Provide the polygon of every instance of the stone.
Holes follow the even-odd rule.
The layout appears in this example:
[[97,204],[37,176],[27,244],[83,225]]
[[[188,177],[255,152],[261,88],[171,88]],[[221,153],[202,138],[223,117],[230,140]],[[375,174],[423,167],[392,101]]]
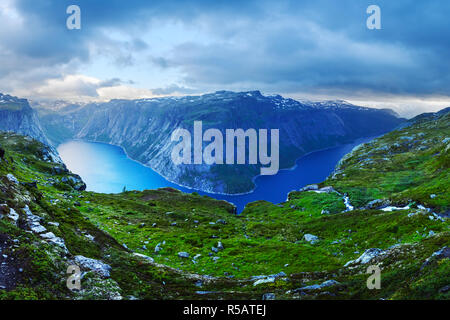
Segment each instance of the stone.
[[149,262],[153,263],[154,261],[154,259],[145,255],[138,253],[133,253],[134,256],[141,258]]
[[343,266],[346,267],[353,264],[366,264],[376,257],[377,257],[383,253],[385,252],[381,249],[375,248],[371,248],[369,249],[368,249],[358,258],[354,260],[349,261]]
[[273,293],[265,293],[264,295],[263,293],[262,300],[275,300],[275,294]]
[[299,190],[301,192],[305,191],[309,191],[318,190],[319,188],[317,184],[310,184],[312,185],[308,185],[304,187]]
[[16,225],[19,218],[19,214],[12,208],[10,208],[9,211],[10,211],[8,215],[6,216],[9,218],[14,221],[14,222]]
[[39,235],[50,243],[54,244],[64,249],[65,252],[68,252],[64,239],[63,239],[59,237],[55,236],[53,232],[49,232]]
[[275,282],[276,277],[268,277],[260,279],[259,279],[253,283],[253,286],[257,286],[258,285],[267,283],[271,283]]
[[185,252],[178,252],[178,256],[181,258],[189,258],[190,254],[189,256],[189,253]]
[[317,236],[310,234],[305,234],[303,238],[304,238],[304,240],[312,244],[314,244],[319,241],[319,238]]
[[218,241],[217,248],[220,250],[224,250],[224,247],[222,243],[220,242],[222,241]]
[[7,174],[6,176],[9,181],[15,184],[19,184],[19,182],[15,176],[11,174]]
[[328,287],[329,287],[341,284],[335,280],[328,280],[320,284],[316,284],[299,288],[292,290],[295,292],[308,291],[315,290],[319,290]]
[[330,186],[325,186],[327,187],[324,187],[318,190],[318,191],[322,192],[329,193],[335,192],[335,189],[334,188]]
[[102,262],[102,261],[89,258],[85,257],[81,255],[78,255],[74,257],[76,264],[77,264],[82,268],[87,269],[96,273],[103,277],[107,278],[110,277],[110,273],[112,269],[109,265]]

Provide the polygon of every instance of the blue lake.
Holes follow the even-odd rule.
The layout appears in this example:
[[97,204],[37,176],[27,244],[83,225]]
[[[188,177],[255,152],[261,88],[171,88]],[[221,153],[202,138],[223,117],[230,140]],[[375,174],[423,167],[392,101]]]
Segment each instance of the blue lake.
[[297,160],[295,168],[287,170],[281,170],[274,176],[259,176],[255,179],[256,187],[252,193],[241,195],[230,195],[212,194],[183,187],[168,181],[153,170],[127,157],[123,149],[119,147],[107,144],[72,140],[62,144],[58,148],[59,154],[69,170],[81,176],[87,186],[88,191],[107,193],[120,193],[125,185],[127,190],[136,190],[155,189],[163,187],[172,187],[185,192],[195,192],[234,203],[240,213],[247,203],[258,200],[265,200],[274,203],[279,203],[285,201],[289,192],[300,188],[308,184],[321,182],[331,173],[339,160],[355,146],[361,143],[369,141],[373,138],[366,138],[341,146],[311,153]]

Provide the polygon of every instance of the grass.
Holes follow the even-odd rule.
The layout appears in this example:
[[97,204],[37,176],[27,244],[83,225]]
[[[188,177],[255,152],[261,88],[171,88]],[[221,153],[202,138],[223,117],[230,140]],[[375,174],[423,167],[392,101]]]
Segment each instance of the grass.
[[[24,220],[23,207],[28,204],[33,213],[42,217],[45,228],[64,240],[70,254],[66,256],[28,231],[21,222],[18,228],[7,219],[0,219],[0,236],[20,241],[8,253],[16,259],[15,267],[24,269],[13,290],[0,290],[0,299],[88,299],[111,298],[115,292],[126,298],[134,297],[144,299],[260,298],[264,292],[275,292],[278,298],[375,299],[385,298],[400,299],[448,299],[448,293],[441,290],[448,283],[450,271],[448,259],[436,260],[423,267],[424,262],[436,251],[450,244],[448,220],[431,219],[429,211],[418,209],[419,204],[438,212],[446,212],[449,208],[448,143],[442,142],[449,135],[448,114],[438,119],[425,119],[401,130],[393,132],[360,147],[344,158],[331,176],[319,186],[332,186],[342,194],[291,191],[286,202],[277,205],[264,201],[249,203],[240,215],[235,215],[232,204],[196,194],[185,194],[172,188],[104,194],[76,190],[61,179],[72,174],[63,170],[57,175],[54,168],[63,166],[44,161],[45,148],[36,141],[9,133],[0,133],[0,146],[6,153],[0,163],[0,201],[20,214],[19,222]],[[86,289],[78,294],[65,288],[67,260],[74,254],[102,260],[112,266],[111,279],[101,279],[90,272],[83,281]],[[370,291],[365,286],[365,266],[358,266],[354,269],[343,268],[345,263],[358,257],[369,248],[385,249],[386,256],[380,263],[383,271],[382,290]],[[327,294],[318,296],[321,291],[302,296],[292,290],[303,286],[322,282],[331,279],[339,280],[341,285],[327,289]],[[388,212],[364,207],[373,199],[386,199],[397,205],[411,204],[410,209]],[[272,282],[254,286],[252,276],[276,274],[280,272],[287,274]],[[346,211],[342,196],[346,192],[356,210]],[[132,251],[154,258],[155,264],[147,263],[134,255]],[[23,184],[13,185],[5,176],[12,173]],[[304,239],[305,234],[316,235],[319,240],[313,244]],[[178,252],[189,252],[190,258],[179,258]],[[196,294],[198,290],[216,292],[206,295]],[[24,183],[37,181],[37,188]],[[194,284],[203,278],[201,289]],[[158,243],[163,250],[154,252]],[[217,248],[219,240],[224,249]],[[47,222],[58,222],[58,227]]]

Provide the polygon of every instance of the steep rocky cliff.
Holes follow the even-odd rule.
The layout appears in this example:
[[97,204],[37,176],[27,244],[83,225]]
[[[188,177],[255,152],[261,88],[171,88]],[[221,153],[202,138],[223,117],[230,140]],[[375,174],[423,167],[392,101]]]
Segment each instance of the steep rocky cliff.
[[26,99],[21,99],[8,95],[0,94],[0,131],[11,131],[32,137],[48,145],[49,143],[41,127],[36,113],[30,106]]

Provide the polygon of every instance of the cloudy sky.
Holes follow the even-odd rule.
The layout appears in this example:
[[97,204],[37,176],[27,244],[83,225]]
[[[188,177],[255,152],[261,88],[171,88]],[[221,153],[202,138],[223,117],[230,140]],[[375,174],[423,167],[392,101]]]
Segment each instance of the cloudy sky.
[[[0,0],[0,92],[12,94],[32,99],[61,99],[75,101],[108,100],[112,98],[136,98],[169,95],[199,94],[219,90],[259,90],[267,94],[278,94],[299,99],[319,100],[328,99],[343,99],[358,104],[376,107],[391,107],[404,116],[410,116],[426,111],[434,111],[450,105],[450,1],[428,1],[406,0],[387,1],[375,0],[254,1],[210,0],[154,0],[150,1],[126,0],[38,0]],[[75,4],[81,8],[81,30],[68,30],[66,26],[67,6]],[[367,6],[375,4],[381,8],[381,30],[370,30],[366,28]]]

